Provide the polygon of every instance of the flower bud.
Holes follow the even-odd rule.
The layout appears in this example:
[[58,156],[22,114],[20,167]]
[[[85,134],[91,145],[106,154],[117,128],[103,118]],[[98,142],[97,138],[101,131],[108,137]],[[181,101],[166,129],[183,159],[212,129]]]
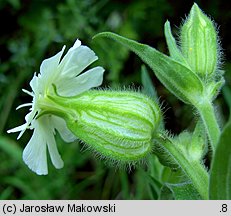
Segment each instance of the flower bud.
[[97,90],[99,91],[89,91],[75,97],[70,98],[60,97],[55,98],[55,101],[64,107],[72,111],[64,117],[68,127],[79,139],[83,141],[91,147],[98,153],[104,157],[121,162],[130,162],[137,161],[145,157],[152,149],[152,138],[160,124],[161,116],[161,111],[158,104],[143,94],[135,92],[107,91]]
[[213,23],[201,10],[195,2],[191,9],[189,16],[186,20],[181,29],[181,45],[183,55],[186,59],[192,70],[200,76],[204,78],[209,77],[213,77],[215,72],[217,68],[219,51],[217,39],[217,35],[215,27]]

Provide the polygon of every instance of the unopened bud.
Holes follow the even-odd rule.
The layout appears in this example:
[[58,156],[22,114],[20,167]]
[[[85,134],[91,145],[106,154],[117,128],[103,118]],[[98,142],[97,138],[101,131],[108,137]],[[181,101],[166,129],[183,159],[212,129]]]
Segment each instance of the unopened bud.
[[181,40],[182,52],[192,70],[200,76],[204,78],[213,76],[217,69],[219,50],[218,46],[217,35],[215,27],[213,23],[201,10],[195,2],[191,10],[189,16],[186,20],[181,29],[181,36],[180,34]]

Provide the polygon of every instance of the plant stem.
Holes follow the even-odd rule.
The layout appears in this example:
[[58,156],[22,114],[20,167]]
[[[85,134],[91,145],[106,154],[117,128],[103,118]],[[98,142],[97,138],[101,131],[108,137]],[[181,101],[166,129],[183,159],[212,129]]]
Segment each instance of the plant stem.
[[193,161],[189,160],[183,152],[179,149],[177,145],[173,144],[170,139],[160,136],[160,137],[154,140],[154,141],[159,143],[164,149],[166,151],[173,157],[176,162],[184,172],[192,183],[193,185],[200,195],[202,199],[207,200],[209,197],[208,193],[209,191],[209,176],[203,165],[198,161]]
[[213,152],[216,148],[220,135],[220,129],[217,121],[212,103],[206,100],[207,101],[203,101],[203,103],[197,105],[196,107],[198,110],[200,115],[203,122],[209,138]]

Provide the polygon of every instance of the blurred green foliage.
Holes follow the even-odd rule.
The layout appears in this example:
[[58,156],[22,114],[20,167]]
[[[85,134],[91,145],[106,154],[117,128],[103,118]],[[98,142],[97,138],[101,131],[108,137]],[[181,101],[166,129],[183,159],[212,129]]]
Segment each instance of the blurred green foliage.
[[[65,164],[63,169],[57,170],[50,166],[48,176],[38,176],[30,171],[23,162],[21,157],[22,151],[30,138],[32,131],[27,131],[20,140],[16,140],[17,134],[6,134],[6,130],[22,124],[27,110],[23,109],[16,112],[15,108],[19,105],[32,99],[20,90],[24,88],[30,90],[29,83],[35,71],[39,71],[39,67],[43,59],[47,58],[57,53],[65,43],[69,48],[77,38],[94,50],[100,59],[94,64],[103,66],[106,70],[104,85],[106,87],[131,86],[139,88],[142,84],[141,79],[141,61],[127,50],[110,40],[98,40],[92,41],[92,37],[96,34],[103,31],[112,31],[122,35],[151,45],[162,51],[167,52],[163,31],[164,22],[169,19],[173,26],[180,24],[192,5],[193,1],[149,0],[61,0],[52,1],[40,0],[0,0],[0,21],[2,27],[0,37],[0,153],[1,162],[0,167],[0,199],[159,199],[162,182],[174,182],[174,174],[162,167],[154,156],[150,156],[144,165],[130,172],[126,170],[115,170],[93,156],[91,152],[85,151],[84,145],[76,141],[70,144],[64,143],[57,135],[58,147]],[[231,71],[230,55],[231,50],[230,35],[230,21],[231,13],[229,1],[196,1],[206,13],[211,15],[220,27],[220,36],[227,64],[224,65],[227,83],[217,101],[218,113],[222,122],[228,118],[228,111],[231,105],[230,99]],[[166,127],[173,132],[178,133],[193,124],[193,118],[190,107],[184,105],[173,97],[151,74],[151,78],[163,105],[166,118]],[[178,28],[174,28],[175,34]]]

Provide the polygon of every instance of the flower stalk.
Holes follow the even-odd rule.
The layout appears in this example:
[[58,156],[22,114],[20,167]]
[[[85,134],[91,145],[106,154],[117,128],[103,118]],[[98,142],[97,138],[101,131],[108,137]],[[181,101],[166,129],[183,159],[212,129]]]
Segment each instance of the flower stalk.
[[213,152],[215,151],[220,135],[220,130],[216,117],[213,105],[212,104],[210,101],[204,100],[201,104],[197,104],[197,109],[203,122],[209,138]]

